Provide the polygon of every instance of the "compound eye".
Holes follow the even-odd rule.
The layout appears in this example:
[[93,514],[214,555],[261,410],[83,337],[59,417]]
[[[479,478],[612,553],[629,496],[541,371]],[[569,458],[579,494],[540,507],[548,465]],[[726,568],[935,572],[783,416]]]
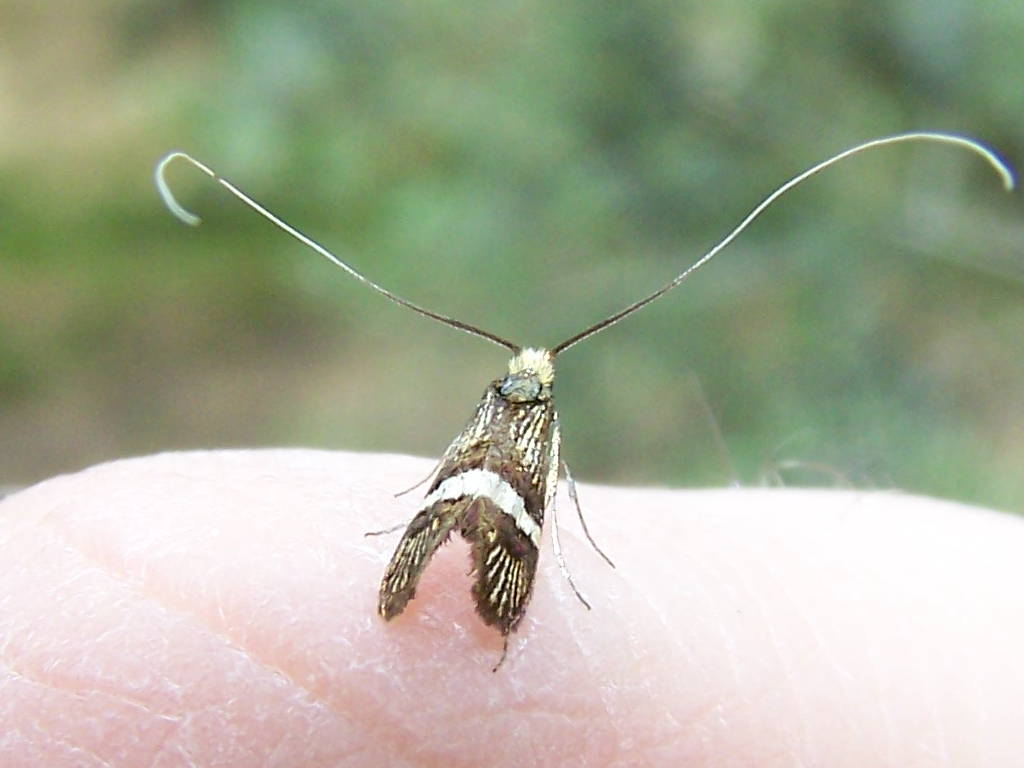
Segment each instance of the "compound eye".
[[528,372],[521,374],[509,375],[503,380],[499,390],[501,395],[512,402],[530,402],[535,401],[539,398],[542,388],[540,381],[535,374]]

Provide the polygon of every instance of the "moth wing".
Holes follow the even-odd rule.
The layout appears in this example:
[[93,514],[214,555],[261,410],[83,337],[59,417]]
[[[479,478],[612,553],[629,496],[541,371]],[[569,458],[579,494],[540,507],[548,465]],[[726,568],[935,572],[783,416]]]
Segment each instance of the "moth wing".
[[446,541],[456,523],[457,517],[450,502],[439,501],[417,514],[408,525],[393,555],[380,585],[378,611],[385,620],[389,620],[401,613],[409,601],[414,597],[416,586],[427,564],[439,546]]
[[516,527],[512,518],[503,512],[489,498],[481,497],[474,500],[473,504],[478,506],[478,523],[472,533],[473,564],[476,575],[473,591],[478,613],[487,625],[496,626],[504,636],[514,630],[522,618],[531,595],[538,559],[537,547]]

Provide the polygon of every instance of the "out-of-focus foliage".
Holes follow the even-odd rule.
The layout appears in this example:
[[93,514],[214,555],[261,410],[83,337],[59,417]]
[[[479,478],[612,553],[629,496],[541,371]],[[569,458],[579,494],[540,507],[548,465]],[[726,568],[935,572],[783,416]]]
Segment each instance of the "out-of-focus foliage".
[[[25,482],[115,456],[179,448],[287,444],[439,454],[505,363],[501,349],[433,325],[382,300],[278,232],[185,165],[171,170],[176,192],[206,223],[193,232],[169,216],[156,198],[150,174],[154,161],[169,148],[187,149],[378,281],[411,299],[528,344],[551,344],[663,283],[716,242],[768,191],[803,168],[859,140],[910,129],[944,129],[980,136],[1013,162],[1024,158],[1024,4],[993,0],[722,3],[580,0],[557,2],[169,2],[22,3],[0,0],[5,42],[0,49],[0,483]],[[1017,509],[1024,500],[1024,209],[979,159],[951,148],[903,145],[849,161],[788,196],[706,269],[658,304],[560,357],[557,390],[567,456],[585,480],[689,485],[755,482],[782,466],[787,482],[902,488]],[[716,443],[717,421],[729,458]]]

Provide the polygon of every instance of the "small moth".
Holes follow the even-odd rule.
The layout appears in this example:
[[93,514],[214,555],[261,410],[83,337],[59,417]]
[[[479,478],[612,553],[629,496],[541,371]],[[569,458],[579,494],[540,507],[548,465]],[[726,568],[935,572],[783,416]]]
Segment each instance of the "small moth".
[[[811,176],[849,156],[873,148],[908,141],[927,141],[956,145],[981,155],[999,173],[1007,190],[1013,189],[1013,175],[994,153],[974,140],[944,133],[914,132],[877,139],[847,149],[795,176],[766,197],[724,239],[662,287],[550,348],[524,347],[475,326],[425,309],[383,288],[255,202],[227,180],[187,154],[172,151],[156,167],[156,183],[166,205],[177,217],[194,226],[201,220],[177,204],[167,184],[164,171],[175,158],[187,160],[257,212],[361,282],[395,302],[429,318],[507,348],[512,354],[505,374],[488,384],[472,418],[441,458],[420,509],[407,526],[380,583],[378,613],[387,621],[400,614],[415,594],[418,581],[435,551],[456,531],[470,543],[475,581],[472,589],[479,617],[505,638],[521,624],[532,592],[545,516],[554,513],[554,498],[560,468],[564,469],[569,492],[591,545],[611,564],[587,532],[569,467],[560,458],[560,429],[553,401],[554,365],[556,357],[578,343],[616,323],[674,289],[728,245],[776,199]],[[567,570],[558,541],[557,522],[551,528],[557,562],[576,595],[589,608]]]

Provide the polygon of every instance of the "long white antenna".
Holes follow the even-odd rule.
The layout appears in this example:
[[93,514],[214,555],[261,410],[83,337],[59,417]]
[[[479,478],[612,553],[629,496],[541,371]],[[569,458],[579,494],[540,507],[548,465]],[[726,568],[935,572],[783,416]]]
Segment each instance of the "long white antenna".
[[[731,243],[762,213],[785,193],[825,169],[853,155],[875,148],[908,141],[924,141],[954,145],[976,153],[988,162],[1001,178],[1005,189],[1009,191],[1015,187],[1015,180],[1011,170],[994,152],[979,142],[966,137],[938,132],[911,132],[877,139],[860,144],[839,153],[802,172],[779,187],[763,200],[719,243],[670,281],[650,294],[572,336],[551,348],[552,355],[557,355],[587,338],[609,327],[656,300],[679,285]],[[194,226],[201,222],[200,218],[187,210],[176,201],[165,178],[167,166],[175,159],[183,159],[208,175],[237,198],[275,225],[383,296],[422,315],[462,331],[488,340],[513,351],[519,351],[519,346],[497,335],[467,323],[426,309],[389,291],[371,280],[319,244],[282,220],[204,164],[184,152],[168,153],[157,165],[155,171],[156,184],[163,201],[174,215],[187,224]]]
[[207,166],[184,152],[173,151],[160,160],[155,169],[155,181],[159,192],[166,206],[180,220],[191,226],[196,226],[201,223],[201,218],[190,212],[178,203],[171,191],[165,177],[167,166],[176,159],[183,159],[205,173],[241,201],[278,227],[358,280],[389,299],[418,313],[454,328],[490,341],[513,351],[518,351],[519,347],[506,339],[467,323],[426,309],[391,292],[369,279],[321,245],[288,224],[248,196],[226,179],[220,176]]
[[781,196],[807,179],[843,159],[870,149],[908,141],[926,141],[956,145],[977,153],[988,162],[1001,177],[1005,190],[1010,191],[1014,188],[1015,180],[1010,169],[994,152],[975,140],[956,135],[936,132],[912,132],[877,139],[860,144],[830,157],[789,180],[769,195],[750,212],[728,235],[709,251],[669,282],[654,292],[565,340],[552,348],[552,354],[557,355],[585,339],[613,325],[634,312],[651,303],[686,280],[691,274],[709,261],[728,245],[755,220],[758,216]]

